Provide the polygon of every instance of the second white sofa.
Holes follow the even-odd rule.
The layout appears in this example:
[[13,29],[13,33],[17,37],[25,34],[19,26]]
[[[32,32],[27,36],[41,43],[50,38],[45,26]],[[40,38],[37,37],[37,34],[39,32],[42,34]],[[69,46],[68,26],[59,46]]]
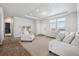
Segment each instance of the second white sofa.
[[[73,31],[70,35],[70,32],[68,35],[64,36],[63,41],[62,39],[60,40],[61,39],[56,39],[49,42],[49,51],[51,51],[51,52],[61,56],[79,56],[79,34],[73,33]],[[64,34],[63,33],[63,35],[64,35]],[[62,35],[62,37],[63,37],[63,36]]]

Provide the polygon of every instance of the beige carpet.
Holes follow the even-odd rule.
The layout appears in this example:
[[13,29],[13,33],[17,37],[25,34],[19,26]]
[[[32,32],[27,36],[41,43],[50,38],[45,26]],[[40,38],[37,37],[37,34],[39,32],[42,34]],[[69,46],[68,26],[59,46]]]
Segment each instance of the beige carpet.
[[21,45],[17,39],[10,37],[5,37],[4,42],[3,40],[3,44],[4,45],[0,46],[0,56],[30,56],[30,53]]
[[36,39],[31,42],[20,42],[22,46],[23,44],[23,46],[26,50],[30,52],[31,55],[36,56],[54,56],[54,54],[53,53],[49,53],[48,46],[49,41],[53,40],[53,38],[51,38],[44,36],[38,36],[35,38]]

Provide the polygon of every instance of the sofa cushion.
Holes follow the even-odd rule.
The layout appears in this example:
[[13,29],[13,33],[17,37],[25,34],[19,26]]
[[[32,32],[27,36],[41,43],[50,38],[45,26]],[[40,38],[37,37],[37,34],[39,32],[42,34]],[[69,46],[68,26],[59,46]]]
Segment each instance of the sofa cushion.
[[70,33],[66,31],[60,31],[57,36],[56,39],[60,41],[62,41],[64,38],[66,36]]
[[72,43],[70,42],[74,39],[75,35],[75,32],[71,32],[70,34],[66,36],[63,40],[63,42],[68,43]]
[[79,34],[76,34],[74,39],[71,44],[77,46],[79,46]]

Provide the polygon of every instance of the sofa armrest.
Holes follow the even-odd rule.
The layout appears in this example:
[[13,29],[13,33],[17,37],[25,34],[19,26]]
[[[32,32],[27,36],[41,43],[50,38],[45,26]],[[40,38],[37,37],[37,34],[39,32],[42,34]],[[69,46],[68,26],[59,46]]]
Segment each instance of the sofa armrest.
[[60,41],[54,40],[52,40],[52,45],[50,41],[49,46],[51,45],[52,46],[48,49],[52,51],[50,52],[52,52],[58,55],[69,56],[79,56],[79,47],[78,46],[74,46],[70,44],[65,43]]

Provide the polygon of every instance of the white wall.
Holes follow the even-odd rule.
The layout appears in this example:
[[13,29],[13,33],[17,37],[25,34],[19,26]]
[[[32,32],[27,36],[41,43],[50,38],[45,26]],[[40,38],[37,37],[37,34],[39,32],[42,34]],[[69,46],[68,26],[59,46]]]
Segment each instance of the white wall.
[[75,31],[76,33],[77,29],[77,12],[75,12],[68,14],[66,17],[66,30],[70,32]]
[[28,19],[19,17],[14,17],[13,20],[14,24],[13,22],[14,25],[13,26],[14,37],[20,37],[21,32],[21,28],[22,26],[26,26],[30,25],[31,27],[32,32],[36,33],[35,32],[35,23],[34,22],[36,21]]
[[45,20],[41,21],[41,33],[44,34],[46,34],[49,30],[50,32],[49,20]]
[[[79,2],[77,5],[77,24],[79,24]],[[77,26],[77,30],[79,33],[79,26]]]
[[35,24],[36,29],[35,27],[36,30],[36,34],[38,34],[36,35],[41,34],[41,25],[40,20],[36,20],[35,22],[36,26]]
[[1,44],[4,38],[4,19],[3,15],[4,17],[3,12],[3,10],[0,6],[0,39],[1,43],[0,41]]
[[[37,34],[46,34],[46,32],[50,31],[49,23],[50,22],[48,21],[52,19],[45,20],[43,20],[39,21],[41,20],[36,20],[36,21],[23,18],[15,17],[14,17],[13,21],[14,19],[14,37],[20,37],[21,27],[21,26],[26,25],[24,26],[31,25],[32,27],[32,31]],[[66,30],[71,32],[72,31],[77,31],[77,12],[73,12],[69,14],[64,16],[65,18],[66,16]]]
[[[70,32],[74,31],[75,33],[77,30],[77,12],[74,12],[70,13],[66,15],[63,16],[62,14],[62,17],[66,17],[66,30]],[[41,34],[46,34],[46,32],[50,31],[49,22],[49,20],[52,20],[50,19],[46,20],[42,20],[36,25],[40,25],[38,26],[37,27],[37,32],[39,32]],[[56,17],[55,18],[53,17],[52,19],[55,19]],[[58,15],[57,19],[59,17]]]

